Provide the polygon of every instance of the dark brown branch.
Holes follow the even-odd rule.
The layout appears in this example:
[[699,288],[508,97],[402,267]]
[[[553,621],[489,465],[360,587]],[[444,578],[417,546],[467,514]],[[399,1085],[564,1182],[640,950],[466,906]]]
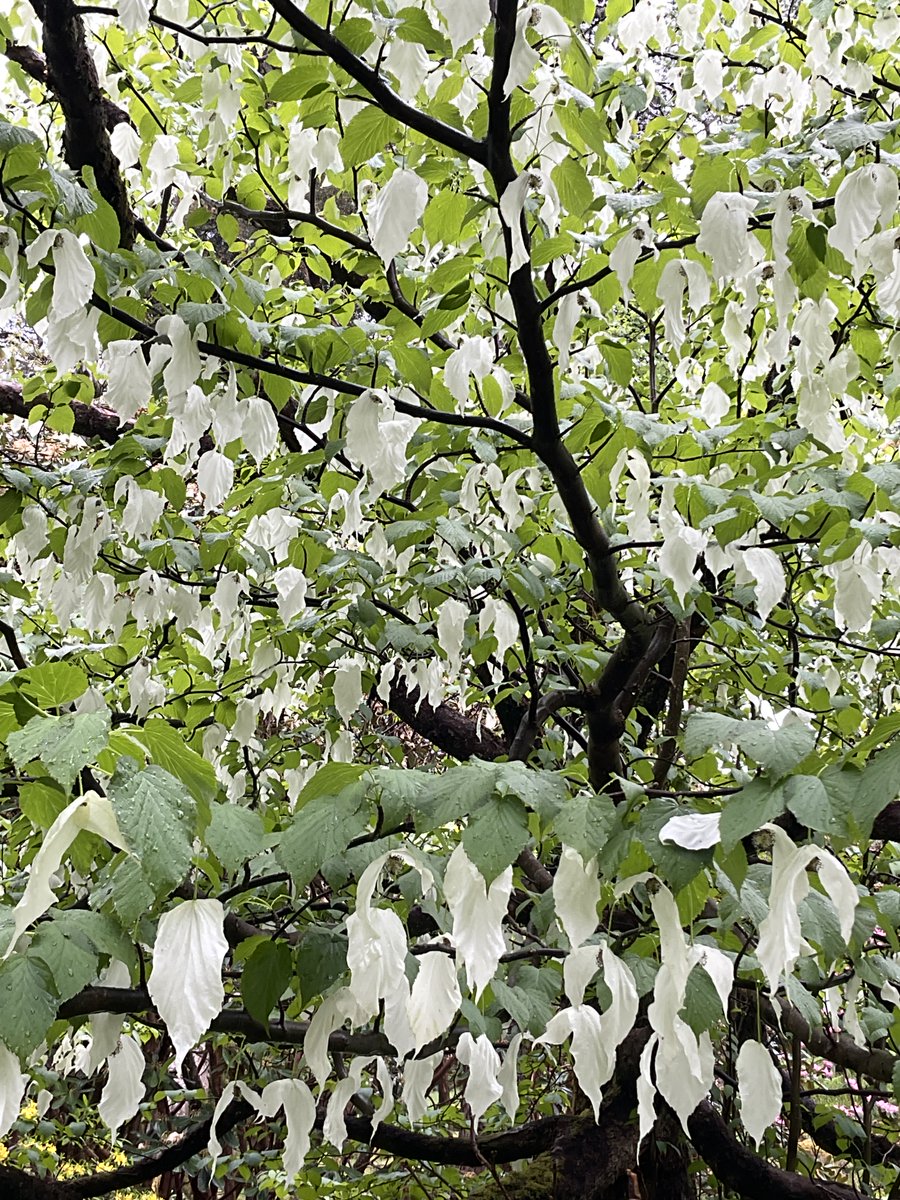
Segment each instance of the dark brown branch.
[[472,717],[462,713],[450,704],[443,703],[435,709],[423,698],[420,704],[418,688],[410,692],[403,683],[397,682],[391,688],[389,702],[390,709],[418,734],[449,755],[463,761],[473,757],[494,760],[507,754],[507,746],[499,736]]
[[134,220],[117,160],[112,150],[107,125],[107,112],[94,61],[86,41],[84,25],[72,0],[45,0],[43,20],[43,42],[49,84],[60,103],[65,120],[63,147],[67,164],[79,174],[89,167],[93,170],[98,190],[112,208],[119,222],[121,246],[130,247],[134,240]]
[[313,21],[290,0],[271,0],[272,7],[287,23],[290,27],[326,55],[352,79],[366,90],[383,112],[427,138],[483,165],[487,164],[486,148],[483,143],[405,102],[391,89],[380,74],[352,52],[348,47],[330,32]]
[[850,1200],[860,1195],[855,1189],[836,1183],[814,1180],[785,1171],[767,1162],[764,1158],[743,1146],[733,1137],[726,1123],[710,1102],[703,1101],[688,1121],[688,1129],[693,1144],[718,1181],[748,1200]]

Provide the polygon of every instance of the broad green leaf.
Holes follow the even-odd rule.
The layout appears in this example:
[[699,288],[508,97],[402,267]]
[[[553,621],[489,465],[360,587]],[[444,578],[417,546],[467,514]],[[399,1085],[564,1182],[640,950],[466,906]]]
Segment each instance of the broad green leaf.
[[609,829],[615,814],[615,808],[611,799],[607,796],[584,791],[566,801],[553,819],[553,831],[563,843],[578,851],[585,862],[596,855],[607,839]]
[[784,812],[786,800],[783,786],[760,779],[752,781],[737,793],[726,799],[720,823],[720,833],[723,850],[728,853],[745,837],[757,831],[765,824],[773,821]]
[[40,959],[29,954],[16,954],[0,964],[0,1040],[11,1050],[24,1059],[41,1043],[55,1017],[58,1001],[54,993],[54,986],[51,972]]
[[370,807],[365,799],[365,788],[352,783],[337,795],[320,795],[310,800],[297,815],[282,836],[276,855],[280,863],[289,871],[298,890],[306,887],[324,863],[346,851],[350,842],[367,828]]
[[526,810],[519,800],[506,796],[494,796],[482,807],[463,833],[462,841],[469,859],[478,867],[488,887],[500,873],[513,862],[528,840],[529,834]]
[[515,984],[510,984],[497,979],[491,985],[495,1001],[509,1014],[521,1031],[537,1036],[544,1031],[552,1015],[561,984],[560,974],[553,970],[528,967],[518,973]]
[[154,763],[183,783],[198,802],[211,799],[219,789],[213,767],[195,751],[187,745],[174,729],[162,720],[154,719],[134,734],[146,747]]
[[297,974],[304,1004],[323,993],[346,971],[347,941],[346,935],[327,926],[311,925],[304,929],[297,955]]
[[259,1024],[266,1028],[273,1009],[289,983],[292,973],[292,958],[290,950],[286,943],[272,940],[259,944],[245,963],[241,977],[241,996],[247,1010]]
[[360,166],[376,154],[383,151],[400,132],[398,125],[392,118],[383,113],[377,105],[371,104],[355,115],[346,127],[341,143],[341,154],[346,167]]
[[109,789],[109,796],[121,830],[129,846],[138,859],[147,878],[153,885],[170,886],[182,882],[190,865],[195,811],[194,800],[183,784],[158,766],[153,765],[112,780]]
[[41,960],[49,971],[53,979],[55,990],[61,1001],[66,1001],[79,992],[96,978],[98,971],[98,958],[96,949],[85,935],[73,927],[67,928],[57,919],[40,924],[29,948],[29,955]]
[[18,675],[23,690],[42,708],[55,708],[77,699],[88,687],[88,677],[80,667],[64,662],[45,662],[38,666],[29,668]]
[[66,789],[70,789],[83,768],[94,761],[107,742],[110,726],[109,711],[95,712],[33,718],[22,730],[9,734],[7,741],[10,756],[18,768],[39,759],[52,777]]
[[255,811],[238,805],[225,803],[213,805],[211,821],[204,835],[206,843],[226,870],[231,873],[236,872],[245,863],[266,848],[267,840],[261,816]]

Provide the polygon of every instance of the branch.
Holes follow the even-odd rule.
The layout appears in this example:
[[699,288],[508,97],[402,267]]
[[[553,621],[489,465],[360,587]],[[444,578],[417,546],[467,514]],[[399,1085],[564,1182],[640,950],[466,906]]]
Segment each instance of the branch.
[[841,1184],[814,1180],[790,1173],[768,1163],[763,1157],[741,1145],[734,1137],[723,1119],[710,1102],[704,1100],[688,1120],[688,1131],[695,1148],[710,1168],[717,1180],[749,1200],[858,1200],[859,1191]]
[[492,761],[507,754],[507,747],[504,741],[481,723],[445,702],[434,708],[420,696],[418,688],[410,692],[404,684],[397,682],[391,688],[389,702],[390,709],[415,732],[449,755],[463,761],[475,757]]
[[[145,1183],[180,1166],[208,1145],[212,1116],[194,1126],[175,1142],[164,1149],[115,1170],[76,1178],[61,1184],[61,1196],[75,1200],[86,1200]],[[254,1108],[244,1100],[233,1100],[216,1121],[216,1133],[221,1136],[243,1121],[255,1115]]]
[[459,130],[404,102],[388,85],[380,74],[357,56],[331,32],[313,21],[290,0],[271,0],[272,7],[292,29],[319,49],[367,91],[383,112],[429,139],[483,165],[487,165],[487,153],[485,145]]
[[48,82],[59,101],[65,118],[63,149],[68,166],[80,174],[87,166],[93,170],[98,190],[111,206],[118,220],[121,246],[130,247],[134,240],[134,219],[117,160],[112,150],[107,125],[107,112],[94,61],[86,42],[84,25],[72,0],[46,0],[43,15],[43,44],[46,57]]
[[900,1059],[886,1050],[860,1046],[845,1034],[830,1034],[823,1029],[813,1029],[797,1008],[781,997],[776,997],[774,1001],[760,994],[758,1000],[763,1018],[771,1027],[798,1037],[812,1054],[855,1073],[889,1084]]

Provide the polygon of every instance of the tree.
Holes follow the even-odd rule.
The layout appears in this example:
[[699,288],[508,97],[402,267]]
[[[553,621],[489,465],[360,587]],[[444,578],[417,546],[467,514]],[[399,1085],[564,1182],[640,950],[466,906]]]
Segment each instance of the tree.
[[[0,387],[3,439],[3,848],[0,989],[0,1129],[10,1130],[31,1080],[56,1105],[90,1100],[134,1155],[129,1166],[56,1181],[11,1159],[0,1171],[8,1197],[86,1198],[186,1170],[195,1196],[339,1192],[337,1152],[361,1151],[364,1182],[392,1194],[681,1198],[697,1194],[806,1198],[899,1194],[890,1089],[899,1087],[898,688],[900,478],[894,438],[900,379],[897,128],[900,23],[889,7],[834,4],[438,0],[424,5],[120,0],[114,7],[36,0],[0,18],[5,116],[0,122],[0,284],[42,338],[43,357],[12,362]],[[388,1162],[411,1165],[406,1182],[380,1180]]]

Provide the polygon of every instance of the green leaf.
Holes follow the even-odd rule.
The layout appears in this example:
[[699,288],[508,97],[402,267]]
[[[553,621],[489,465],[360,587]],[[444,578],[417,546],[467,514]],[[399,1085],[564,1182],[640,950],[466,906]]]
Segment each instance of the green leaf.
[[305,928],[297,957],[297,971],[302,999],[305,1004],[326,991],[346,970],[347,939],[345,935],[329,926],[311,925]]
[[324,796],[337,796],[346,788],[360,779],[367,769],[365,765],[335,762],[328,762],[318,769],[311,779],[304,786],[299,793],[295,807],[298,811],[303,808],[312,800]]
[[51,974],[57,994],[63,1002],[74,996],[94,980],[98,971],[98,957],[96,949],[85,935],[74,927],[65,928],[57,919],[40,924],[27,952],[43,962]]
[[823,772],[821,778],[831,802],[835,816],[851,828],[857,829],[863,838],[868,838],[876,817],[900,795],[900,738],[889,746],[873,755],[862,770],[851,766],[832,767]]
[[68,663],[56,661],[44,663],[21,672],[16,676],[23,689],[39,706],[46,708],[55,708],[70,702],[82,695],[88,686],[88,677],[81,668]]
[[57,911],[53,918],[54,924],[67,936],[79,936],[90,942],[98,953],[112,959],[117,959],[129,966],[135,966],[137,958],[134,946],[118,923],[110,915],[85,909],[66,909]]
[[125,857],[115,866],[109,877],[108,882],[96,891],[91,898],[92,904],[100,906],[109,901],[118,916],[126,928],[133,928],[155,903],[157,892],[150,884],[138,861],[130,857]]
[[204,836],[206,843],[227,872],[234,873],[250,859],[264,850],[268,844],[262,819],[256,811],[235,804],[222,803],[213,806],[211,821]]
[[346,127],[340,146],[342,158],[346,167],[357,167],[367,162],[377,154],[384,152],[399,134],[400,128],[396,121],[382,112],[375,104],[371,104],[354,116]]
[[493,796],[469,823],[463,834],[462,839],[467,856],[477,866],[489,887],[496,877],[511,864],[528,841],[529,834],[526,810],[519,800],[509,796]]
[[849,831],[841,815],[835,809],[830,796],[821,778],[814,776],[798,775],[787,778],[783,784],[787,807],[802,824],[811,829],[835,835],[845,836]]
[[491,985],[495,1000],[509,1014],[521,1031],[537,1036],[542,1033],[553,1014],[560,987],[560,973],[552,968],[538,968],[528,965],[517,971],[514,984],[495,979]]
[[353,784],[336,795],[320,795],[311,799],[295,817],[292,823],[284,833],[276,853],[277,859],[290,873],[297,889],[305,888],[327,860],[345,852],[351,840],[362,833],[368,825],[368,807],[363,786]]
[[212,799],[218,790],[214,767],[188,746],[174,729],[163,720],[154,719],[147,722],[143,728],[134,731],[134,736],[146,747],[153,762],[184,783],[195,799],[201,802]]
[[39,959],[28,954],[16,953],[0,965],[0,1038],[9,1049],[24,1059],[42,1042],[55,1017],[58,1000],[54,997],[52,977],[46,965]]
[[143,871],[151,883],[162,886],[172,886],[182,881],[190,865],[195,811],[193,798],[182,783],[160,767],[152,765],[144,769],[112,778],[108,793],[121,830],[129,847],[139,860]]
[[742,839],[783,814],[786,802],[783,786],[760,779],[752,781],[739,792],[729,798],[723,809],[720,824],[721,843],[726,854]]
[[609,829],[615,816],[615,806],[608,796],[584,791],[568,800],[553,819],[553,829],[560,841],[576,850],[586,862],[596,855],[607,839]]
[[715,745],[737,744],[745,754],[765,770],[776,776],[784,775],[806,757],[815,747],[815,731],[800,720],[789,720],[779,727],[773,729],[762,720],[742,720],[715,713],[696,713],[689,716],[684,735],[684,749],[689,758],[695,758]]
[[70,789],[82,768],[93,762],[107,743],[110,726],[110,715],[107,709],[103,711],[34,718],[21,731],[10,733],[7,740],[10,756],[18,769],[38,759],[44,764],[49,775],[64,787]]
[[269,1018],[277,1002],[287,987],[292,975],[292,955],[286,943],[273,940],[268,940],[259,944],[245,963],[241,977],[241,995],[247,1011],[264,1028],[268,1027]]

